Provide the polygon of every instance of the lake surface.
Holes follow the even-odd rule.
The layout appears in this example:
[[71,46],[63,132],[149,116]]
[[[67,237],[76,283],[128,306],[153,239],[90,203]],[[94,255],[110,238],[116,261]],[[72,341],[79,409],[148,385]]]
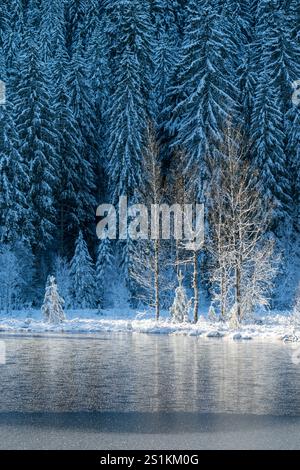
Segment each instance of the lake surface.
[[62,335],[37,337],[9,335],[0,335],[6,346],[6,364],[0,365],[0,449],[94,449],[103,450],[124,449],[175,450],[228,449],[300,449],[300,367],[292,362],[293,347],[279,342],[235,342],[223,340],[176,336],[129,334],[82,335]]
[[0,412],[94,412],[121,413],[125,412],[140,413],[187,413],[287,416],[300,416],[300,365],[294,365],[291,359],[292,347],[278,342],[260,342],[256,341],[240,342],[189,337],[134,334],[106,334],[99,336],[78,336],[71,335],[32,337],[0,336],[0,340],[6,342],[6,365],[0,365]]

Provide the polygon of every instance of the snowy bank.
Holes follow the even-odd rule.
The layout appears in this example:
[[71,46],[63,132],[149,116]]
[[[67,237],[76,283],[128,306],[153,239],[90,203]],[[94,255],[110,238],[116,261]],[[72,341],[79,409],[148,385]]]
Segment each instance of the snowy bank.
[[40,311],[15,312],[10,316],[0,315],[0,333],[22,333],[26,334],[45,333],[88,333],[92,334],[103,333],[119,333],[123,332],[151,334],[195,336],[210,339],[220,338],[235,341],[243,341],[257,339],[291,341],[300,341],[300,332],[294,332],[289,325],[288,314],[281,313],[271,314],[256,321],[242,325],[238,330],[231,329],[229,324],[220,322],[212,323],[202,316],[196,325],[188,322],[182,323],[174,323],[168,317],[167,313],[164,313],[160,321],[156,322],[148,311],[139,313],[125,309],[123,310],[106,311],[101,314],[94,311],[73,311],[67,312],[67,320],[60,324],[50,324],[43,321]]

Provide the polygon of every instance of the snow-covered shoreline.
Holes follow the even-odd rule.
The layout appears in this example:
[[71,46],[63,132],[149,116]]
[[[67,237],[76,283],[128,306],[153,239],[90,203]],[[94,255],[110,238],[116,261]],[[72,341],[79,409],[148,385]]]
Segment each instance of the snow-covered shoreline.
[[[191,336],[205,338],[220,338],[232,340],[252,340],[256,339],[285,341],[291,339],[293,332],[289,324],[287,312],[273,313],[259,319],[260,320],[242,325],[238,330],[233,330],[228,323],[212,323],[202,316],[197,324],[189,323],[173,323],[165,312],[160,321],[156,322],[150,312],[138,312],[125,310],[106,311],[101,314],[94,311],[67,311],[67,320],[61,324],[50,324],[43,321],[40,311],[36,310],[20,312],[14,312],[11,316],[0,315],[0,333],[22,333],[26,334],[45,333],[88,333],[92,334],[103,333],[134,333]],[[294,335],[293,340],[298,340]]]

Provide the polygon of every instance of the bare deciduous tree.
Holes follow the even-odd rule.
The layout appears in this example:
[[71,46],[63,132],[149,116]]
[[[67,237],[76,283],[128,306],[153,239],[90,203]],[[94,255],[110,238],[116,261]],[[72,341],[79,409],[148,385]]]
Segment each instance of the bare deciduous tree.
[[[138,295],[140,299],[155,307],[155,311],[156,321],[160,316],[161,303],[160,299],[161,285],[160,281],[161,249],[161,242],[159,238],[151,240],[151,235],[149,232],[149,240],[141,240],[135,244],[133,256],[133,267],[130,274],[137,284],[142,288],[143,292]],[[143,160],[143,168],[146,184],[144,188],[140,188],[140,193],[143,198],[143,203],[149,206],[154,205],[160,205],[163,201],[164,194],[162,178],[161,165],[159,159],[159,146],[156,138],[155,131],[152,124],[149,124],[146,137],[147,144]]]
[[[189,234],[195,234],[195,240],[189,240],[188,243],[180,241],[176,243],[176,257],[177,275],[178,275],[182,266],[192,266],[193,312],[194,323],[197,323],[199,315],[199,284],[200,280],[199,265],[199,255],[203,247],[194,243],[198,237],[198,230],[204,228],[195,226],[196,221],[190,226],[191,220],[185,217],[185,229],[188,230]],[[178,149],[174,156],[173,177],[175,182],[172,193],[178,203],[183,205],[190,204],[194,206],[197,202],[197,183],[196,181],[198,174],[195,168],[189,168],[188,172],[185,171],[186,156],[184,152]]]
[[272,262],[273,248],[273,241],[265,238],[270,218],[270,207],[266,209],[262,202],[261,195],[255,186],[255,176],[247,159],[248,149],[241,131],[228,124],[224,133],[224,141],[220,147],[220,159],[216,167],[214,160],[210,161],[211,184],[208,196],[209,206],[210,238],[210,251],[212,260],[211,281],[213,288],[214,299],[220,306],[221,315],[224,319],[228,311],[234,306],[238,323],[258,305],[268,305],[268,296],[276,270],[276,265]]

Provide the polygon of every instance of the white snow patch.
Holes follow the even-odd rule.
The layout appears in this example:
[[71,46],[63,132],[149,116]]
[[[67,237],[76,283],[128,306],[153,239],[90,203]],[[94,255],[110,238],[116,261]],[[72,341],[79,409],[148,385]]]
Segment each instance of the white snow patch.
[[188,322],[176,323],[170,319],[168,312],[163,312],[160,321],[155,321],[153,311],[136,312],[127,308],[125,309],[108,310],[100,313],[94,310],[76,311],[66,311],[67,320],[61,324],[55,325],[44,322],[40,311],[36,310],[15,312],[9,316],[0,315],[0,332],[20,332],[25,334],[44,333],[61,333],[89,333],[93,334],[110,332],[111,333],[128,333],[174,335],[180,335],[198,337],[202,336],[209,339],[224,338],[234,341],[256,339],[290,341],[296,342],[300,340],[300,332],[295,332],[289,325],[287,312],[271,314],[241,325],[238,330],[232,330],[229,324],[220,322],[212,322],[202,315],[197,324]]

